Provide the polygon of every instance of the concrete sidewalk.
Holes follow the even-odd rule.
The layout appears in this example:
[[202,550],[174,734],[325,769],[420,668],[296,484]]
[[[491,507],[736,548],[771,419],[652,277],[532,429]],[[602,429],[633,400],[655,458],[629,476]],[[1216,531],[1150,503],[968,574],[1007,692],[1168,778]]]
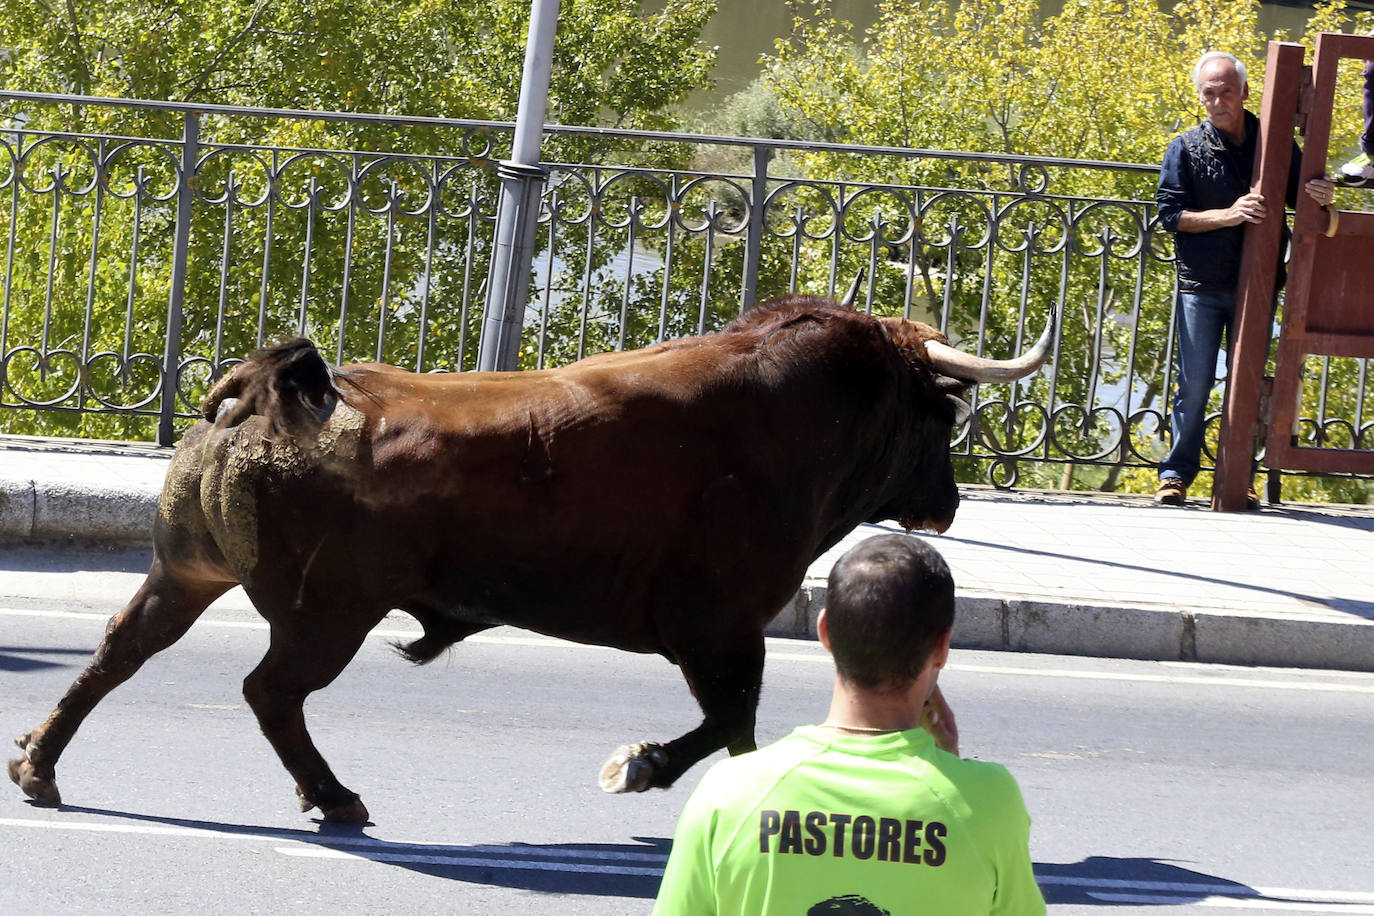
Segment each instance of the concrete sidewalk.
[[[1374,507],[1298,505],[1265,508],[1254,513],[1212,513],[1198,500],[1184,508],[1158,507],[1147,497],[998,490],[965,486],[956,522],[947,534],[930,537],[951,565],[960,591],[956,644],[973,648],[1256,665],[1374,670]],[[170,451],[155,446],[0,437],[0,540],[89,541],[147,546]],[[843,551],[865,536],[899,528],[894,525],[862,526],[811,566],[806,586],[770,627],[770,635],[812,636],[830,566]]]

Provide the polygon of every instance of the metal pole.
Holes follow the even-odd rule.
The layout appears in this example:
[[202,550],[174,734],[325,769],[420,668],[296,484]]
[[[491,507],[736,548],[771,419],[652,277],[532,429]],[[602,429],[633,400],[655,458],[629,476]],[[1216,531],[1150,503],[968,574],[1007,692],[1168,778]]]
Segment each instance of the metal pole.
[[163,369],[163,386],[157,443],[165,447],[175,443],[174,421],[176,409],[177,385],[181,356],[181,339],[192,204],[195,192],[199,141],[199,113],[187,111],[185,118],[170,287]]
[[530,22],[511,160],[502,162],[497,171],[503,183],[497,215],[496,241],[490,266],[487,300],[478,357],[478,369],[484,371],[516,369],[537,226],[539,202],[546,170],[539,165],[540,147],[547,102],[559,5],[559,0],[532,0]]
[[748,311],[756,303],[758,291],[758,278],[761,256],[768,180],[767,169],[773,153],[769,148],[756,146],[753,151],[754,173],[751,185],[751,194],[746,243],[744,271],[741,290],[741,313]]

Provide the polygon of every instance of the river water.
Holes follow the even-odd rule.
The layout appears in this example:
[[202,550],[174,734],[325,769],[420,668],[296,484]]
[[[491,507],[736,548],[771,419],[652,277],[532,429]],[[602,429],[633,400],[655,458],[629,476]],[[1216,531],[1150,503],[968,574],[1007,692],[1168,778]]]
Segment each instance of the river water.
[[[747,87],[760,71],[759,57],[773,53],[775,39],[787,35],[791,29],[791,12],[785,0],[719,0],[719,9],[703,32],[702,42],[719,47],[719,58],[715,69],[716,91],[692,100],[699,108],[718,101],[720,96],[733,93]],[[1310,6],[1287,3],[1266,3],[1261,6],[1260,28],[1266,35],[1280,29],[1288,31],[1290,38],[1299,38],[1311,13]],[[876,0],[831,0],[836,17],[853,23],[858,36],[878,19]],[[1048,0],[1041,5],[1046,15],[1053,15],[1062,5],[1062,0]],[[1357,1],[1349,3],[1349,11],[1370,8],[1371,4]],[[662,7],[662,2],[645,2],[646,8]]]

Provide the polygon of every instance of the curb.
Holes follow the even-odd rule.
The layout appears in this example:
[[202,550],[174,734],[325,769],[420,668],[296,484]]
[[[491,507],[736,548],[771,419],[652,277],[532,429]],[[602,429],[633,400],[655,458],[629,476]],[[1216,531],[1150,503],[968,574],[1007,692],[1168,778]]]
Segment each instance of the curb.
[[71,540],[116,543],[131,546],[150,546],[160,490],[132,485],[109,484],[98,486],[54,480],[0,478],[0,540]]
[[[1106,605],[974,592],[956,592],[955,647],[973,649],[1238,665],[1374,671],[1374,620],[1326,620],[1257,613],[1236,613],[1217,608]],[[70,541],[150,548],[161,486],[111,483],[95,486],[62,480],[0,477],[0,541]],[[816,639],[816,618],[825,602],[826,587],[822,581],[808,581],[766,629],[766,636]]]
[[[1311,620],[1272,614],[1236,614],[1213,608],[1166,608],[1125,605],[1108,606],[1024,597],[1002,597],[956,592],[956,620],[952,643],[957,648],[1234,665],[1374,671],[1374,621]],[[816,619],[825,602],[826,586],[809,581],[765,630],[768,636],[816,639]]]

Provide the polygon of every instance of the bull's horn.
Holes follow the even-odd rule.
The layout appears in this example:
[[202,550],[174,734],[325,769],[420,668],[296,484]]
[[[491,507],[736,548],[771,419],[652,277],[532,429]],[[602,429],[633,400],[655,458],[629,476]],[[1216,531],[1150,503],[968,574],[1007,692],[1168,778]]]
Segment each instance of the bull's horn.
[[854,280],[840,303],[842,305],[846,307],[853,307],[861,284],[866,272],[866,267],[861,266]]
[[1043,366],[1051,353],[1057,316],[1057,308],[1051,316],[1038,340],[1030,350],[1015,358],[1004,360],[988,359],[964,352],[948,345],[933,341],[926,343],[926,354],[933,367],[944,374],[969,382],[1004,382],[1016,380],[1031,375]]

